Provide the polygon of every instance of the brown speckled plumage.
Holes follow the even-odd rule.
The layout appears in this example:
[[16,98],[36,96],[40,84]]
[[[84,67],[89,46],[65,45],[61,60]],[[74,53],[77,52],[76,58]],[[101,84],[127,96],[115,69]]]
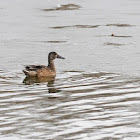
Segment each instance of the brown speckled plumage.
[[25,70],[22,71],[24,72],[26,76],[31,77],[55,77],[56,75],[56,71],[54,63],[54,59],[57,58],[62,59],[66,59],[64,58],[56,53],[57,52],[50,52],[48,56],[48,66],[40,65],[30,65],[26,66]]

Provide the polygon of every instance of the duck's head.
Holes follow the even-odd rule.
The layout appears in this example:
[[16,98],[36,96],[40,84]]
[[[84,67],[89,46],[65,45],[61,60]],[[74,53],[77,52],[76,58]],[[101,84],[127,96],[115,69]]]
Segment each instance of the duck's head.
[[55,58],[64,59],[65,59],[65,58],[59,55],[55,52],[50,52],[48,56],[49,60],[54,60]]

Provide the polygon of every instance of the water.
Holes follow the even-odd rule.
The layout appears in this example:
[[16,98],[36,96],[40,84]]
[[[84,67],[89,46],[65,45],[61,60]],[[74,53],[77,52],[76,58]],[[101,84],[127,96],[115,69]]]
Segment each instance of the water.
[[[105,4],[100,0],[98,2],[94,0],[83,0],[79,1],[71,0],[69,2],[64,0],[47,0],[37,1],[17,0],[0,0],[0,91],[0,139],[9,140],[47,139],[60,140],[64,139],[97,140],[140,140],[140,112],[139,108],[140,102],[140,67],[139,63],[140,57],[139,41],[140,31],[140,24],[139,14],[140,2],[136,0],[107,0]],[[47,56],[50,51],[55,51],[67,59],[63,60],[56,60],[57,75],[55,79],[50,78],[32,79],[26,79],[22,71],[25,65],[32,64],[42,64],[47,65]]]

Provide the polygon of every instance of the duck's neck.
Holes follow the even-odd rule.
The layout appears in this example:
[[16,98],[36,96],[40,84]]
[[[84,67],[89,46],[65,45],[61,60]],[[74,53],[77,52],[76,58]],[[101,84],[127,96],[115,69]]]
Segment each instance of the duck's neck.
[[48,62],[48,66],[52,71],[56,72],[54,61],[55,60],[50,60],[49,58]]

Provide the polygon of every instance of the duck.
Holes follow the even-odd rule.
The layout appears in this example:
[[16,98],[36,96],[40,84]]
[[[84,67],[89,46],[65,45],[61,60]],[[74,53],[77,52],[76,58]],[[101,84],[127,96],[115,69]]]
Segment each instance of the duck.
[[54,61],[56,58],[61,59],[65,59],[65,58],[59,55],[55,52],[50,52],[48,55],[48,66],[42,65],[29,65],[25,67],[25,70],[23,70],[24,74],[27,76],[25,77],[39,77],[37,78],[42,77],[55,77],[56,75],[56,70],[55,66]]

